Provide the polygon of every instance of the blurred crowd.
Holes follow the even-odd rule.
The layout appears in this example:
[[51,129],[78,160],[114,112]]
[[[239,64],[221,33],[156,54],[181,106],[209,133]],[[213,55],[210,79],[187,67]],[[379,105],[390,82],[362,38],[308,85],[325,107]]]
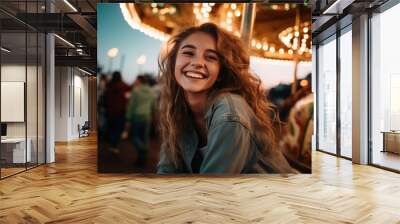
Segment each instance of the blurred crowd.
[[[142,167],[146,165],[147,161],[149,141],[151,137],[157,138],[156,122],[156,116],[157,104],[159,97],[159,87],[155,77],[151,74],[139,74],[131,86],[123,81],[121,73],[118,70],[112,73],[111,78],[103,73],[100,77],[98,91],[98,139],[100,144],[103,145],[102,150],[106,150],[107,157],[105,159],[112,157],[117,157],[121,154],[121,150],[125,150],[130,147],[130,153],[135,153],[136,159],[136,167]],[[126,143],[121,145],[121,141]]]

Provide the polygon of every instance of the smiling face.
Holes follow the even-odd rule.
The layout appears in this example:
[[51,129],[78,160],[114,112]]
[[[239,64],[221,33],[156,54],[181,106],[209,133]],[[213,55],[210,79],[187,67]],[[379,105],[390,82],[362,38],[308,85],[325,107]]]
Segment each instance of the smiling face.
[[178,83],[184,90],[186,94],[207,93],[217,80],[220,69],[220,63],[216,48],[216,40],[209,34],[202,32],[196,32],[187,37],[180,45],[177,53],[174,74],[175,74],[175,78]]

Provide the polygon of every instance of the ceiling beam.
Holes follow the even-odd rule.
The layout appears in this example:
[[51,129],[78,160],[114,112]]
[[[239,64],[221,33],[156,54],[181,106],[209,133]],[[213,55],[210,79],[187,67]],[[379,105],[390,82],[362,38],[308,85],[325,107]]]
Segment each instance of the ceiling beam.
[[87,67],[95,71],[97,66],[97,59],[89,56],[55,56],[55,65],[58,66],[74,66]]
[[67,14],[68,17],[78,25],[92,38],[96,38],[97,36],[96,32],[96,28],[93,27],[82,15],[78,14]]

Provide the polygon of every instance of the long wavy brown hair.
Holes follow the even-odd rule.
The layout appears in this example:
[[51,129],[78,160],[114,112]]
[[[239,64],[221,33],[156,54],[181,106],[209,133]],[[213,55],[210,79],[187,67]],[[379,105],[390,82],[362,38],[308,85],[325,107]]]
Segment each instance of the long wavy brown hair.
[[253,110],[255,115],[258,120],[259,127],[254,132],[257,138],[262,141],[262,152],[266,158],[270,158],[269,162],[277,172],[289,172],[289,166],[281,153],[276,150],[276,145],[274,127],[273,121],[276,117],[272,106],[267,100],[264,92],[261,87],[261,80],[256,76],[250,73],[249,68],[249,56],[247,49],[239,38],[231,34],[212,23],[206,23],[199,26],[191,27],[181,32],[170,39],[167,44],[168,49],[164,57],[160,59],[159,63],[160,75],[160,82],[162,86],[160,98],[160,127],[163,147],[167,156],[178,169],[182,164],[182,149],[179,140],[188,126],[193,124],[190,110],[185,99],[184,92],[182,88],[177,82],[174,75],[176,58],[178,50],[182,42],[193,33],[198,32],[203,32],[211,35],[216,40],[216,46],[221,67],[217,80],[209,92],[209,102],[212,102],[218,95],[228,92],[237,94],[243,97]]

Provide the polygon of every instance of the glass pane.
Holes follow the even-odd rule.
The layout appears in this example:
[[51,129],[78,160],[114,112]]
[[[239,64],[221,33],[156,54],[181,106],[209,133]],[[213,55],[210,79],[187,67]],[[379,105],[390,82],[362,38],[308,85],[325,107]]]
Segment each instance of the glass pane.
[[400,105],[398,97],[400,96],[400,69],[397,57],[400,47],[397,42],[400,38],[400,34],[397,30],[393,29],[400,20],[400,3],[392,8],[380,14],[374,15],[371,20],[372,26],[372,78],[371,82],[372,94],[371,104],[372,136],[372,163],[394,169],[400,170]]
[[319,46],[318,51],[318,113],[319,117],[318,128],[318,149],[332,153],[336,153],[336,40],[333,36],[332,40],[326,43]]
[[45,34],[39,34],[38,39],[39,37],[38,44],[38,61],[39,59],[38,68],[38,145],[38,163],[41,164],[45,163],[45,55],[46,57],[45,50]]
[[340,66],[341,70],[340,77],[340,109],[341,131],[341,155],[347,157],[352,158],[352,34],[351,30],[343,34],[340,38]]
[[27,58],[28,59],[27,64],[27,93],[26,97],[27,109],[27,141],[30,146],[30,157],[28,161],[28,168],[32,167],[37,165],[37,152],[38,148],[37,139],[38,126],[37,121],[38,121],[37,116],[38,115],[37,110],[38,109],[37,104],[38,103],[37,98],[38,98],[37,93],[37,82],[38,66],[37,68],[38,60],[38,48],[37,50],[38,42],[38,37],[36,32],[27,33],[27,42],[28,46],[27,53],[28,53]]
[[30,141],[27,145],[26,137],[25,102],[26,80],[26,32],[14,33],[3,32],[1,35],[1,48],[7,50],[1,50],[1,121],[5,131],[2,134],[1,146],[2,168],[1,172],[3,177],[25,170],[26,160],[30,161],[30,157],[31,153],[30,148]]

